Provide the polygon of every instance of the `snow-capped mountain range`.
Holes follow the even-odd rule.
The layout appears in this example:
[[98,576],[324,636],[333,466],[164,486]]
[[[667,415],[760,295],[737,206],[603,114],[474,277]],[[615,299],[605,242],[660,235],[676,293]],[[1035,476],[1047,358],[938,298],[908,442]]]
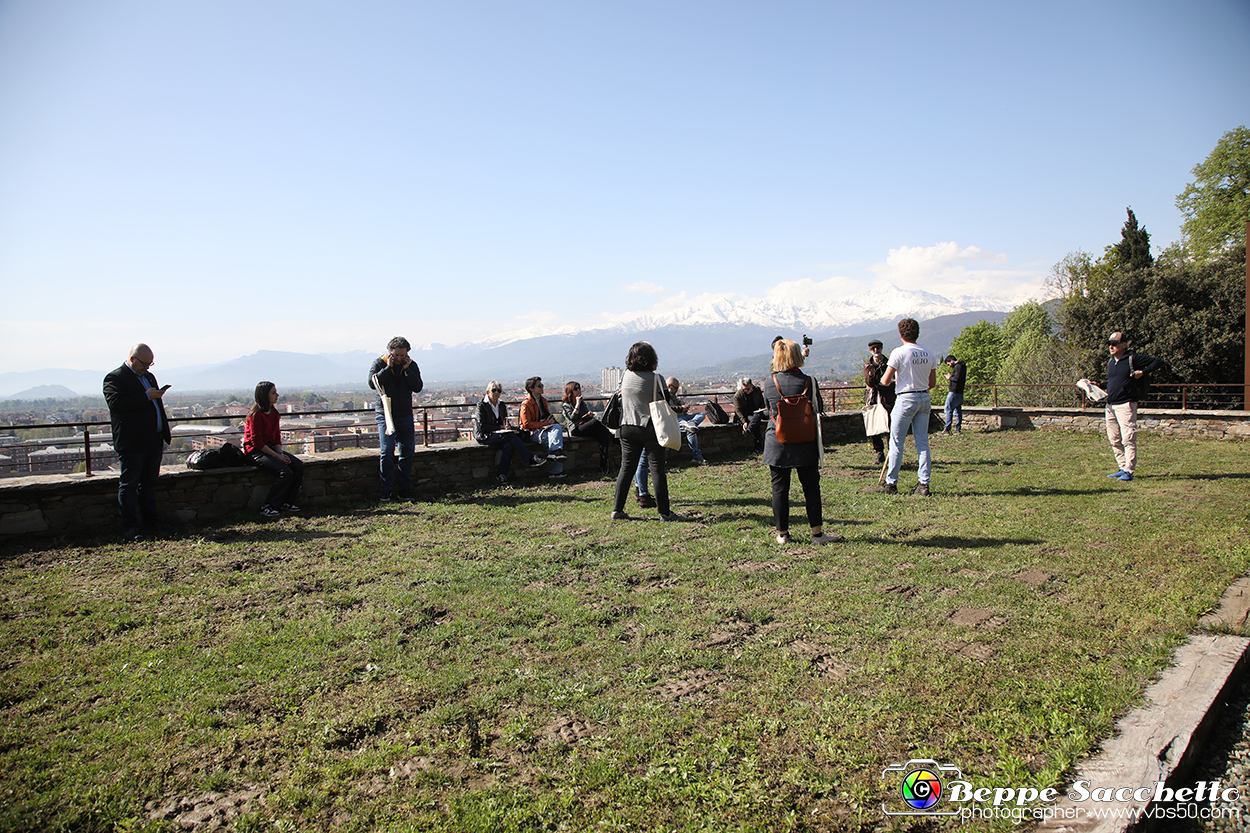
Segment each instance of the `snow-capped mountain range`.
[[[695,378],[719,378],[767,364],[768,346],[777,333],[797,339],[805,334],[815,340],[810,364],[837,373],[858,365],[865,337],[876,336],[890,344],[896,343],[895,322],[911,316],[922,323],[921,344],[942,353],[962,327],[982,319],[1001,321],[1017,302],[987,297],[949,297],[887,285],[852,297],[831,301],[804,301],[706,296],[662,314],[644,315],[616,323],[587,328],[529,328],[457,345],[424,344],[413,351],[428,384],[491,379],[514,381],[532,375],[597,381],[601,368],[622,365],[629,345],[636,340],[652,341],[661,357],[661,369]],[[172,383],[178,392],[214,390],[251,391],[257,379],[272,379],[287,389],[332,388],[364,389],[367,368],[378,352],[374,349],[331,354],[263,351],[206,366],[163,369],[160,380]],[[44,370],[0,373],[0,398],[34,398],[31,391],[42,385],[61,385],[81,395],[97,396],[105,370]]]
[[553,328],[536,327],[513,331],[474,342],[472,346],[494,348],[525,340],[557,335],[572,335],[582,332],[610,332],[628,334],[690,326],[752,326],[825,335],[849,335],[864,328],[907,317],[919,320],[974,311],[1008,312],[1021,302],[982,296],[959,296],[953,299],[920,290],[905,290],[892,285],[887,285],[847,298],[831,301],[798,301],[790,299],[735,299],[731,296],[703,296],[698,303],[691,303],[660,315],[642,315],[627,321],[588,328],[561,327]]

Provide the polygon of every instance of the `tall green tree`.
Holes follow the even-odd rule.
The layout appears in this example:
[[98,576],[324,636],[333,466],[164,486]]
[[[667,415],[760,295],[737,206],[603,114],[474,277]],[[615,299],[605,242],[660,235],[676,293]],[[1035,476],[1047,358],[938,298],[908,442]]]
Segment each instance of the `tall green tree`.
[[[1063,340],[1073,348],[1081,375],[1094,379],[1104,378],[1107,356],[1105,341],[1111,331],[1126,332],[1136,350],[1165,359],[1169,366],[1158,381],[1235,384],[1244,379],[1245,295],[1245,247],[1243,243],[1208,263],[1163,258],[1151,269],[1122,271],[1097,292],[1063,300]],[[1227,404],[1227,389],[1216,396],[1211,389],[1211,405]]]
[[1139,227],[1137,219],[1131,208],[1127,208],[1127,219],[1122,230],[1122,241],[1114,247],[1118,258],[1118,263],[1121,268],[1134,269],[1147,268],[1153,264],[1153,258],[1150,252],[1149,235],[1144,226]]
[[1185,218],[1182,228],[1188,253],[1201,263],[1212,261],[1239,245],[1245,245],[1245,225],[1250,216],[1250,130],[1243,125],[1224,134],[1210,155],[1190,171],[1195,179],[1176,197],[1176,205]]

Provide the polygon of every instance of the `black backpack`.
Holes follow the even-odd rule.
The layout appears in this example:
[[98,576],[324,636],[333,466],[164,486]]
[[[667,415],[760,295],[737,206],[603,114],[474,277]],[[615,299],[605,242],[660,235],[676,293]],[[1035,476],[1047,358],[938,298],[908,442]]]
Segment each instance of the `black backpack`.
[[205,470],[221,467],[221,455],[219,451],[211,449],[202,449],[194,452],[187,457],[185,463],[188,468],[196,470]]
[[704,407],[708,422],[719,425],[729,424],[729,417],[725,410],[717,403],[713,401],[707,401]]
[[226,441],[219,450],[221,462],[221,467],[239,467],[249,465],[249,460],[239,448]]

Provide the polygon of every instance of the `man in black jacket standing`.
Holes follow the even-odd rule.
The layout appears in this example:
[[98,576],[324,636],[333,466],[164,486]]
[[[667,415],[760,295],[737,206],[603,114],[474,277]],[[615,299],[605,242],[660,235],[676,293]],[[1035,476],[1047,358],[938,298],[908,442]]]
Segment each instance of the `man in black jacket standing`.
[[1144,386],[1143,377],[1163,367],[1165,363],[1160,359],[1136,353],[1127,348],[1127,339],[1123,333],[1117,331],[1110,335],[1107,342],[1110,354],[1107,369],[1107,395],[1105,417],[1107,435],[1119,468],[1107,477],[1126,482],[1132,481],[1136,462],[1135,435],[1139,392]]
[[945,376],[949,383],[949,390],[945,403],[945,425],[943,433],[947,435],[954,433],[961,433],[962,421],[962,408],[966,379],[966,363],[958,359],[953,355],[948,355],[944,360],[952,370]]
[[[169,386],[160,387],[150,369],[154,362],[154,353],[145,343],[132,346],[127,362],[104,377],[103,392],[110,412],[112,443],[119,457],[120,469],[118,500],[124,540],[132,542],[142,541],[145,534],[152,535],[162,530],[157,518],[155,494],[164,447],[172,439],[162,397]],[[142,528],[139,522],[138,514],[142,514]]]
[[[381,502],[389,502],[394,497],[402,501],[411,500],[411,471],[415,448],[415,429],[413,407],[413,396],[424,388],[419,368],[409,355],[411,347],[407,339],[398,335],[388,343],[387,352],[373,362],[369,372],[368,385],[378,393],[375,402],[375,417],[379,432],[380,458]],[[388,409],[392,431],[388,432]],[[400,453],[396,462],[396,445]]]

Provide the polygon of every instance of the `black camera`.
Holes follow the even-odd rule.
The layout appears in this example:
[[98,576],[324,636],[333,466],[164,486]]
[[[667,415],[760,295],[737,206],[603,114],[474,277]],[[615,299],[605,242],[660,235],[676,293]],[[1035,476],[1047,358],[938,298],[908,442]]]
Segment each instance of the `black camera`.
[[810,346],[813,344],[813,340],[805,334],[802,338],[802,342],[803,346]]

